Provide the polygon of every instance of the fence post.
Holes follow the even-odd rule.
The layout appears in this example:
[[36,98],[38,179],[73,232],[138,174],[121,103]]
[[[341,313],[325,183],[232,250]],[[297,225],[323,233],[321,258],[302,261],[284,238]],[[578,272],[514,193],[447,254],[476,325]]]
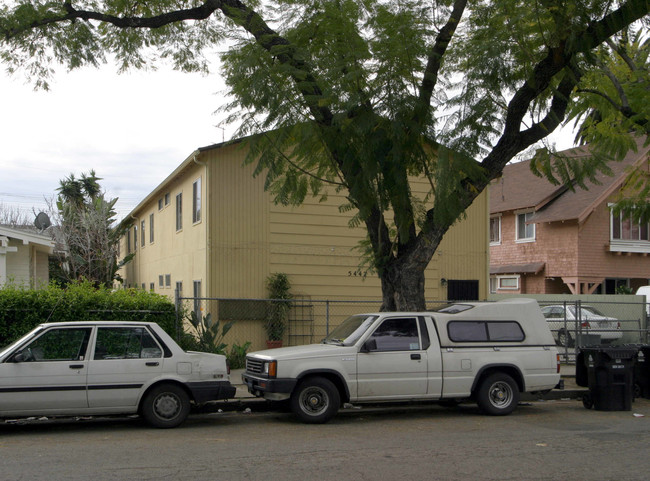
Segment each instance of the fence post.
[[329,334],[329,300],[327,300],[325,301],[326,305],[326,336],[330,335]]
[[174,300],[176,316],[175,328],[176,332],[176,341],[180,341],[181,327],[181,321],[182,323],[181,314],[181,310],[182,312],[181,305],[180,292],[177,287],[174,292]]

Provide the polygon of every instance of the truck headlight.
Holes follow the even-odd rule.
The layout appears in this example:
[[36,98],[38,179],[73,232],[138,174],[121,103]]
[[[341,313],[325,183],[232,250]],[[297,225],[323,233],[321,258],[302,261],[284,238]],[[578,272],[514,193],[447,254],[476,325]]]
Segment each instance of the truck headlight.
[[275,378],[277,374],[277,361],[266,361],[264,365],[264,374],[265,374],[270,378]]

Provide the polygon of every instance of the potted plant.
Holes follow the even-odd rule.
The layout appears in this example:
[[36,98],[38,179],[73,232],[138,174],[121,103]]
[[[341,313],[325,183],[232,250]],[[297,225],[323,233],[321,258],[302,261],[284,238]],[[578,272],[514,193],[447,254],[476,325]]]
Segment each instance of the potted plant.
[[267,282],[268,296],[270,300],[267,313],[265,328],[267,336],[267,348],[281,347],[284,334],[287,325],[290,307],[290,300],[292,296],[290,292],[291,285],[287,275],[283,273],[274,273],[267,277]]

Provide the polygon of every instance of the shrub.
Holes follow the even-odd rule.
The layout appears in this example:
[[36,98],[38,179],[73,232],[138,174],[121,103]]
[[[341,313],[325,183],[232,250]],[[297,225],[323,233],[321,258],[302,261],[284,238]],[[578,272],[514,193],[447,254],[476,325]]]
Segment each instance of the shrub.
[[7,345],[28,332],[39,324],[46,322],[104,320],[137,321],[156,322],[172,337],[176,337],[175,327],[176,323],[175,306],[167,297],[141,290],[129,289],[113,291],[107,288],[97,288],[87,281],[69,284],[65,289],[53,282],[43,289],[26,289],[9,283],[0,289],[0,346]]

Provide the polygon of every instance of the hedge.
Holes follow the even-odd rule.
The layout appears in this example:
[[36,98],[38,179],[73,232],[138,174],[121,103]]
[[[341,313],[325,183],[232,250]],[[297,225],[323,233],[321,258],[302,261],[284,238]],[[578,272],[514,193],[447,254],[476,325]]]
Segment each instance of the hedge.
[[31,330],[39,324],[46,322],[103,320],[138,321],[156,322],[173,337],[176,337],[175,327],[176,317],[174,304],[165,296],[137,289],[122,289],[114,291],[106,288],[96,288],[89,281],[70,284],[64,289],[54,283],[49,284],[47,288],[35,290],[9,284],[0,288],[0,347],[6,346]]

